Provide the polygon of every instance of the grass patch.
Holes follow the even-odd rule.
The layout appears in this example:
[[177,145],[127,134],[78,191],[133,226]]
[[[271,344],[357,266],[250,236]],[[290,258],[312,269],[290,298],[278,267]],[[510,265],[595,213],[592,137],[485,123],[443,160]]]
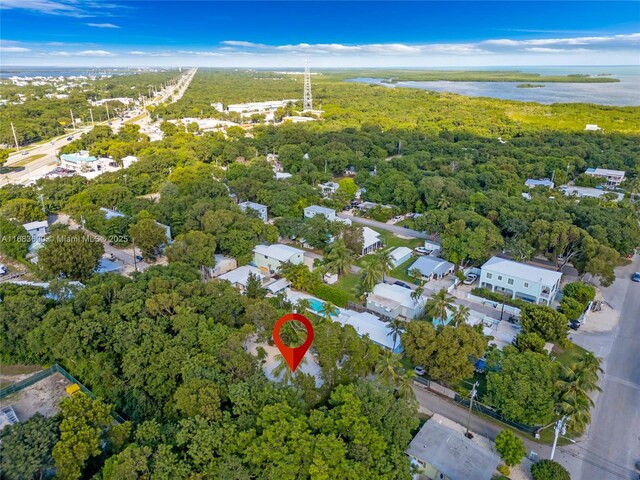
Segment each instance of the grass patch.
[[17,162],[12,163],[9,167],[16,167],[25,166],[34,161],[38,159],[42,158],[46,156],[46,154],[35,154],[37,155],[32,155],[25,158]]
[[567,348],[563,348],[555,344],[551,353],[555,356],[555,361],[557,361],[566,367],[571,367],[580,360],[580,359],[587,351],[587,350],[570,342]]
[[382,240],[386,247],[392,247],[394,248],[404,246],[412,249],[424,245],[424,240],[417,238],[401,238],[392,232],[375,228],[372,228],[379,233]]
[[355,303],[359,303],[360,302],[355,293],[356,287],[358,283],[358,276],[354,274],[347,274],[339,278],[338,282],[331,286],[345,292],[349,294],[349,300]]
[[416,257],[411,255],[411,258],[397,267],[391,271],[390,276],[403,281],[413,284],[415,283],[415,279],[408,274],[409,267],[416,261]]

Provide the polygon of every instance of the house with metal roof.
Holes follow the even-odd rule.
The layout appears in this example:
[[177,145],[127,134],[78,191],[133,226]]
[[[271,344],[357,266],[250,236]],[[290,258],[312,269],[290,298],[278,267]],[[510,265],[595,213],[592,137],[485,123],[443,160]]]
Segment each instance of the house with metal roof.
[[273,244],[271,245],[258,245],[253,249],[254,255],[254,264],[261,270],[274,273],[278,271],[281,265],[288,262],[298,265],[304,263],[304,251],[288,245],[280,244]]
[[534,179],[528,178],[525,183],[525,186],[532,188],[540,186],[550,188],[554,188],[554,182],[547,178],[541,179]]
[[611,187],[620,185],[624,179],[626,171],[615,170],[599,168],[588,168],[584,173],[589,176],[601,178],[606,179],[606,185]]
[[239,208],[246,213],[247,209],[255,211],[261,220],[266,223],[268,220],[268,210],[267,206],[253,202],[247,201],[238,204]]
[[430,480],[491,480],[500,462],[500,457],[488,447],[466,437],[463,432],[448,425],[447,420],[436,413],[431,419],[427,421],[411,441],[405,453],[409,456],[412,462],[420,469],[420,473]]
[[361,254],[364,255],[371,253],[382,247],[383,243],[378,232],[368,227],[363,227],[363,242]]
[[425,298],[421,296],[414,299],[412,295],[413,289],[392,284],[380,283],[375,285],[372,292],[367,296],[366,307],[373,312],[389,318],[394,319],[400,316],[410,320],[419,317],[424,311]]
[[359,336],[366,336],[375,343],[396,353],[400,353],[402,350],[400,336],[397,337],[394,344],[393,335],[388,327],[389,323],[381,321],[379,317],[369,312],[358,312],[344,309],[340,309],[340,313],[332,319],[338,322],[344,326],[350,325],[354,328]]
[[229,271],[218,277],[219,280],[225,280],[231,283],[235,287],[244,292],[247,288],[250,276],[252,275],[260,280],[261,284],[264,282],[265,276],[263,272],[259,268],[249,265],[245,265]]
[[399,266],[410,259],[413,253],[411,249],[407,247],[398,247],[391,251],[390,254],[394,268]]
[[517,262],[494,256],[481,267],[480,286],[508,296],[513,299],[519,299],[538,304],[550,305],[559,290],[562,273],[557,271]]
[[439,279],[453,272],[455,267],[453,263],[449,262],[438,257],[428,256],[420,256],[408,269],[408,271],[417,270],[420,272],[423,280]]

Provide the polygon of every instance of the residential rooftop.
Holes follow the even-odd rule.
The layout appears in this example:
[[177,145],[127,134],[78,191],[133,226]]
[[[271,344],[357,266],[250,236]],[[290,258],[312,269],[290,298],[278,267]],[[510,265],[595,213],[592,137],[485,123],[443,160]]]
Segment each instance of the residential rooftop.
[[492,272],[499,273],[529,281],[533,283],[541,283],[544,285],[554,285],[559,281],[562,276],[561,272],[551,270],[513,261],[506,259],[494,256],[485,263],[481,268]]

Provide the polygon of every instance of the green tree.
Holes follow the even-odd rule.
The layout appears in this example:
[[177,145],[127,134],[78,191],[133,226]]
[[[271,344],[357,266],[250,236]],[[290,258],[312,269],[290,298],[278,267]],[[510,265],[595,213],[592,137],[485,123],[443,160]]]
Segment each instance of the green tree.
[[152,451],[149,447],[132,444],[127,447],[124,451],[107,459],[102,472],[102,478],[105,480],[137,480],[149,478],[148,474],[150,469],[149,462],[152,456]]
[[488,372],[487,377],[487,394],[484,401],[497,408],[498,412],[510,420],[528,425],[539,425],[547,423],[553,418],[554,410],[554,386],[557,376],[556,368],[551,362],[548,356],[529,351],[520,353],[514,347],[506,346],[500,355],[498,370]]
[[50,232],[44,246],[39,252],[39,258],[38,265],[48,277],[55,278],[61,274],[72,280],[83,280],[91,276],[104,252],[104,247],[99,241],[81,231],[62,229]]
[[515,337],[514,341],[514,345],[520,352],[531,351],[537,353],[544,354],[545,352],[544,348],[545,344],[545,340],[538,335],[539,334],[533,332],[529,333],[521,332]]
[[385,249],[377,252],[373,257],[373,261],[377,263],[379,269],[382,274],[382,280],[384,281],[386,276],[390,274],[394,267],[393,258],[391,255],[391,250]]
[[521,323],[524,332],[537,334],[546,341],[554,342],[562,344],[566,341],[568,322],[565,315],[548,306],[538,305],[530,304],[532,305],[525,305],[521,310]]
[[42,477],[44,471],[52,466],[53,460],[51,453],[54,446],[58,440],[58,420],[54,418],[47,418],[36,412],[36,415],[27,420],[5,427],[0,435],[0,464],[3,478],[10,480],[18,480]]
[[169,262],[177,262],[179,261],[187,263],[197,268],[204,267],[211,268],[215,267],[215,255],[217,244],[213,235],[198,231],[188,231],[190,232],[178,235],[172,245],[166,248],[166,254]]
[[464,379],[473,376],[474,366],[471,358],[477,359],[482,357],[487,347],[488,339],[482,334],[465,323],[456,327],[448,325],[437,331],[434,351],[424,365],[430,378],[442,381],[449,385],[454,385]]
[[564,467],[555,461],[543,459],[531,465],[531,473],[534,480],[570,480],[570,475]]
[[130,227],[129,232],[134,244],[142,251],[144,258],[154,258],[158,253],[161,246],[167,242],[167,238],[165,229],[152,219],[148,218],[142,218],[135,224]]
[[31,239],[28,238],[28,234],[22,225],[19,225],[1,216],[0,217],[0,253],[9,257],[16,259],[24,258],[28,252]]
[[0,214],[4,215],[8,218],[13,219],[21,223],[25,223],[40,220],[46,219],[46,215],[42,208],[41,204],[34,200],[23,198],[17,198],[7,201],[0,209]]
[[496,436],[495,443],[496,449],[507,466],[514,466],[519,464],[527,453],[523,441],[510,430],[504,429]]
[[380,265],[374,258],[368,258],[362,267],[360,273],[359,281],[360,287],[363,292],[371,292],[374,286],[383,279],[383,273]]
[[110,416],[111,406],[104,404],[98,400],[94,401],[83,393],[77,393],[73,397],[65,398],[61,401],[60,406],[62,418],[60,425],[60,439],[52,450],[58,477],[65,479],[74,480],[82,477],[83,470],[89,458],[101,455],[100,441],[112,420]]
[[454,326],[457,326],[466,323],[470,316],[471,310],[470,308],[463,305],[459,305],[453,310],[453,314],[451,320]]
[[401,369],[400,356],[387,349],[380,357],[378,362],[375,367],[375,372],[384,384],[389,385],[393,385],[397,378]]
[[387,324],[387,328],[389,331],[389,335],[391,335],[393,339],[393,350],[395,353],[398,338],[404,332],[405,322],[397,318],[391,321]]
[[582,303],[575,299],[570,297],[563,297],[558,310],[565,315],[566,319],[569,321],[577,320],[581,315],[585,307]]
[[563,291],[564,297],[572,298],[584,305],[593,300],[594,300],[596,291],[594,287],[584,282],[578,281],[569,283],[564,286]]
[[406,354],[412,363],[423,366],[427,364],[436,348],[436,331],[432,323],[421,321],[409,321],[405,327],[405,331],[401,336],[402,345]]
[[341,237],[327,247],[327,251],[324,257],[326,264],[330,271],[336,272],[339,276],[349,272],[353,262],[353,256],[351,252],[347,247],[343,239]]

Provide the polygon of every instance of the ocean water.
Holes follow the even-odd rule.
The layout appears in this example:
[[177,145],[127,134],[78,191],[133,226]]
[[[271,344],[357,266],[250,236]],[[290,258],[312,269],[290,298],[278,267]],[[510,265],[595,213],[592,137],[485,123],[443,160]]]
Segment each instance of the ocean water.
[[552,75],[563,75],[575,73],[594,75],[608,73],[621,81],[614,83],[540,83],[545,86],[541,88],[518,88],[517,85],[530,82],[464,82],[442,81],[402,81],[394,84],[384,83],[382,78],[356,78],[347,80],[352,82],[376,84],[391,88],[410,88],[453,93],[474,97],[487,97],[545,104],[560,103],[589,103],[613,106],[640,106],[640,67],[556,67],[502,68],[493,67],[475,70],[515,70]]

